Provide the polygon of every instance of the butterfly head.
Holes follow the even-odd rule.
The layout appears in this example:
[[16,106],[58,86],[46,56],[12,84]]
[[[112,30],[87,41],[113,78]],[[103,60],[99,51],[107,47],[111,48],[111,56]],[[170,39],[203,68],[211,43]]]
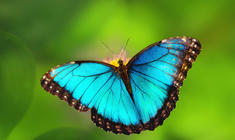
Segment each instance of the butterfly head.
[[123,48],[120,53],[118,55],[114,55],[113,58],[108,57],[104,60],[103,61],[110,64],[115,66],[118,67],[122,65],[126,65],[130,59],[126,57],[126,52]]
[[123,60],[119,59],[118,62],[119,66],[122,66],[123,64]]

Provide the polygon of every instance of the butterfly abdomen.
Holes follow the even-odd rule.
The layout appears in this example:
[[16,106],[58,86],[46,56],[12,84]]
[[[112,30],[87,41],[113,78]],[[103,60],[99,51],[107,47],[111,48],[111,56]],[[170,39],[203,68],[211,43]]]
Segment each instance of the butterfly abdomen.
[[129,78],[128,69],[126,65],[124,65],[122,60],[119,60],[118,63],[119,63],[119,67],[117,67],[117,71],[119,75],[123,81],[127,90],[131,97],[134,102],[133,97],[132,90]]

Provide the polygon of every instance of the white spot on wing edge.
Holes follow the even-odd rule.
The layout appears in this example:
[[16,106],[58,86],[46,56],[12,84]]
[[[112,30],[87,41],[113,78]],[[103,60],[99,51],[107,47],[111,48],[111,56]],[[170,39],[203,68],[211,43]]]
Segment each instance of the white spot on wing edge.
[[183,42],[186,42],[186,38],[184,36],[182,39]]
[[190,56],[188,59],[188,61],[191,61],[192,60]]
[[198,42],[196,41],[198,40],[193,38],[192,41],[194,42]]
[[55,69],[52,69],[51,72],[52,75],[55,75]]
[[168,40],[166,39],[165,39],[160,42],[164,43]]

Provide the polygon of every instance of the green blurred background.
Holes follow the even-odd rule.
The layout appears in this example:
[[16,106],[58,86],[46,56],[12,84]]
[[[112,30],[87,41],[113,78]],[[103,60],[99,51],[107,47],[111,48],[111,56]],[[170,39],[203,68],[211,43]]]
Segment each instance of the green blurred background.
[[[72,140],[77,139],[105,139],[140,140],[144,139],[163,140],[230,140],[235,139],[235,97],[234,86],[235,59],[234,55],[235,49],[235,13],[235,0],[204,0],[190,1],[186,0],[168,1],[149,1],[121,0],[117,1],[99,0],[95,1],[67,0],[0,0],[0,7],[0,121],[0,140],[35,140],[67,139]],[[52,67],[72,60],[87,59],[101,60],[111,55],[101,43],[103,40],[115,53],[119,53],[121,47],[125,44],[126,40],[130,38],[127,50],[130,57],[148,45],[164,38],[183,35],[197,38],[201,41],[202,51],[189,73],[180,92],[180,98],[176,108],[162,126],[153,131],[145,131],[138,135],[125,136],[108,133],[95,126],[90,119],[89,113],[80,113],[70,107],[66,103],[47,93],[40,87],[40,77]]]

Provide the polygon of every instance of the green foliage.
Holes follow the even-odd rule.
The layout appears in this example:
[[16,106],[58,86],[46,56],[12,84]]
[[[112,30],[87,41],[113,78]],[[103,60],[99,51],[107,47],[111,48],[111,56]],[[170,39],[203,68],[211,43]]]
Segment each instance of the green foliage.
[[[235,2],[231,0],[206,1],[202,0],[194,1],[181,0],[175,1],[138,1],[131,0],[109,1],[101,0],[97,1],[65,0],[48,0],[42,1],[18,0],[0,1],[0,96],[0,139],[16,140],[20,139],[29,140],[34,139],[38,140],[51,139],[123,139],[138,140],[147,139],[170,140],[208,140],[235,139],[235,115],[234,108],[235,104],[234,81],[235,61],[234,63],[235,42],[234,38],[235,28],[234,8]],[[105,132],[93,124],[88,113],[80,113],[71,108],[62,101],[45,92],[40,86],[40,78],[50,68],[68,61],[80,59],[92,59],[101,60],[107,56],[112,56],[101,44],[103,40],[115,53],[119,53],[121,47],[125,44],[126,40],[130,38],[127,50],[130,57],[148,45],[164,38],[183,35],[194,37],[200,40],[202,45],[202,51],[189,73],[180,92],[180,98],[176,108],[162,126],[153,131],[146,131],[138,135],[124,136]]]
[[0,138],[6,138],[18,122],[20,121],[27,110],[30,103],[33,95],[34,79],[35,72],[34,65],[32,59],[32,57],[27,49],[23,46],[21,42],[19,41],[13,36],[9,34],[0,32],[0,40],[1,48],[0,57],[1,61],[0,66],[0,80],[1,82],[0,87],[1,91],[0,106],[1,113],[0,118]]

